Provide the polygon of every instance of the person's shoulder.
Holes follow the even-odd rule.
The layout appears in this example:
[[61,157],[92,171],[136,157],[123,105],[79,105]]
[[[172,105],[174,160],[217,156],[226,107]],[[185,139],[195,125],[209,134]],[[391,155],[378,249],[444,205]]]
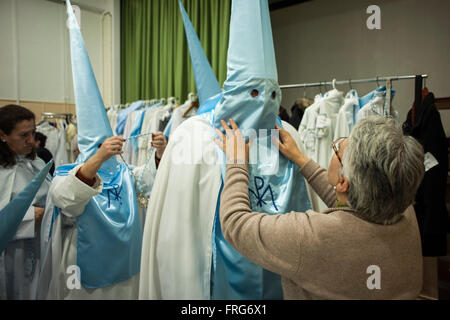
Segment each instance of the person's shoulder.
[[33,165],[40,170],[44,168],[46,164],[45,161],[38,156],[33,160],[32,161]]
[[321,212],[317,212],[310,210],[307,213],[309,220],[310,224],[315,226],[319,226],[323,229],[332,229],[336,228],[340,229],[346,226],[363,224],[367,224],[368,222],[362,219],[355,214],[355,210],[345,207],[347,208],[329,208]]
[[296,129],[288,122],[283,120],[281,120],[282,125],[285,130],[292,134],[298,133]]
[[198,134],[202,134],[206,132],[214,132],[214,130],[210,123],[204,118],[200,116],[193,116],[182,122],[176,129],[170,138],[173,139],[173,138],[181,135],[185,137],[188,136],[195,136]]

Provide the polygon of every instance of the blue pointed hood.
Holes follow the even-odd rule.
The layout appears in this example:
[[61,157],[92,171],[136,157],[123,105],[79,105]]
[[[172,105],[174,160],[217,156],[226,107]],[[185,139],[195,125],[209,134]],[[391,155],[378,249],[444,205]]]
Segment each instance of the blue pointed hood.
[[14,236],[17,230],[32,202],[40,188],[53,164],[54,160],[51,160],[20,193],[9,202],[7,206],[0,210],[0,255]]
[[227,82],[231,82],[235,83],[244,81],[250,77],[278,80],[270,17],[268,4],[268,0],[235,0],[232,4],[232,10],[230,24],[230,38],[228,52],[228,63]]
[[279,87],[269,11],[268,0],[233,0],[230,24],[230,36],[227,65],[227,78],[224,84],[224,91],[223,96],[215,110],[215,128],[221,128],[220,119],[227,120],[233,118],[245,134],[245,130],[273,129],[276,123],[276,119],[281,101],[281,91]]
[[[70,1],[66,0],[68,17],[68,22],[70,33],[70,41],[72,69],[77,120],[78,138],[78,145],[80,153],[76,163],[83,163],[96,153],[100,144],[106,139],[113,136],[113,134],[104,105],[84,43],[81,32],[74,14]],[[118,170],[116,157],[112,157],[101,166],[102,171],[110,175],[114,174]]]
[[182,4],[181,0],[179,0],[179,5],[183,20],[187,40],[196,83],[200,105],[201,105],[209,99],[221,93],[221,89],[216,77],[204,52],[201,44],[193,26]]

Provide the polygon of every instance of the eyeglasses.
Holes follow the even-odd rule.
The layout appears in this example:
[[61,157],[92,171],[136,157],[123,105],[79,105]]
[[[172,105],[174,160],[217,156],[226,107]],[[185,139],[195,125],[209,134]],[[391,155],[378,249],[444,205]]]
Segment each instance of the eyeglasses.
[[341,157],[339,155],[341,141],[342,142],[348,137],[342,137],[332,142],[332,147],[341,165],[342,166],[343,166]]

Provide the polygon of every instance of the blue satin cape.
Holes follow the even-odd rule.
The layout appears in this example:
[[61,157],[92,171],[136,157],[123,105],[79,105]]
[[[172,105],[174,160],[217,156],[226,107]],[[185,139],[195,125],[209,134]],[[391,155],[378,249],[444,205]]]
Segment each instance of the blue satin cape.
[[[223,164],[221,167],[222,183],[218,197],[215,215],[212,244],[213,254],[211,285],[211,298],[217,300],[225,300],[232,299],[242,300],[279,299],[283,298],[281,283],[281,277],[256,265],[244,257],[229,244],[223,237],[219,216],[220,204],[220,198],[226,173],[225,154],[219,149],[217,153]],[[278,148],[274,145],[267,149],[271,142],[271,136],[261,137],[252,142],[252,148],[261,148],[257,164],[250,164],[249,179],[249,194],[252,211],[272,214],[286,213],[291,211],[304,212],[311,208],[304,179],[296,165],[280,154]],[[214,128],[214,110],[202,115]],[[278,170],[274,171],[273,164],[278,161]],[[281,120],[277,118],[277,125],[282,127]]]
[[[102,192],[91,199],[87,205],[82,215],[77,218],[78,237],[77,242],[77,264],[81,271],[81,282],[83,287],[92,289],[110,286],[128,280],[140,271],[140,264],[142,240],[142,230],[137,207],[136,195],[132,178],[126,166],[118,163],[119,169],[113,178],[105,179]],[[66,176],[77,164],[71,164],[58,167],[55,175]],[[102,178],[103,173],[101,168],[98,173]]]

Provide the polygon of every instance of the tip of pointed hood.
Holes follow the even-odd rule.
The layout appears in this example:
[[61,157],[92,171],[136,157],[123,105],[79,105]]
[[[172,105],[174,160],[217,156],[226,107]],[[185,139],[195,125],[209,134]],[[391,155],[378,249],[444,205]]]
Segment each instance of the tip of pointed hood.
[[205,54],[203,48],[192,24],[180,0],[179,5],[182,17],[190,54],[199,99],[200,105],[210,98],[220,93],[221,89],[217,79]]
[[228,63],[227,82],[237,82],[244,81],[250,77],[256,78],[278,80],[278,76],[275,55],[270,17],[269,9],[267,0],[234,0],[232,3],[232,10],[230,24],[230,39],[228,53]]

